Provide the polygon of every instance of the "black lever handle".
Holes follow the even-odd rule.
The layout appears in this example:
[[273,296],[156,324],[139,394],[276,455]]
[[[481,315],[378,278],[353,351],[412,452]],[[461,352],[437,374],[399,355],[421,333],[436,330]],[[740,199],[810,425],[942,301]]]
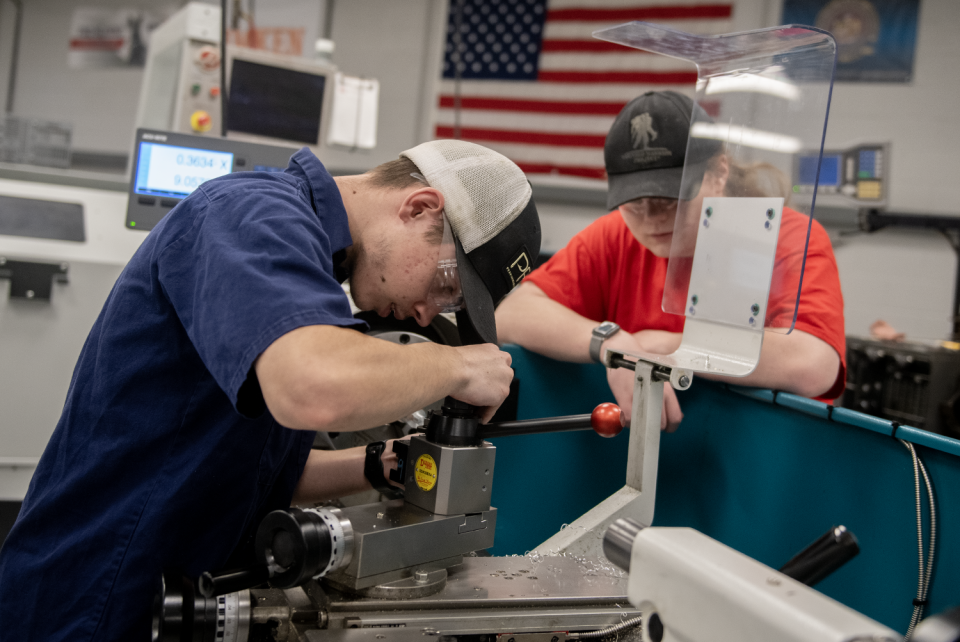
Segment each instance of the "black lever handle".
[[830,575],[859,553],[858,539],[842,525],[832,528],[786,563],[780,570],[784,574],[809,586],[813,586]]
[[548,418],[500,422],[483,425],[479,426],[479,435],[483,439],[506,436],[582,430],[592,429],[600,435],[606,437],[613,437],[620,433],[626,424],[626,418],[622,411],[617,405],[610,403],[605,403],[597,406],[591,414],[574,415]]
[[251,588],[268,581],[270,577],[267,566],[262,565],[215,575],[208,572],[203,573],[198,580],[198,589],[204,597],[210,598]]

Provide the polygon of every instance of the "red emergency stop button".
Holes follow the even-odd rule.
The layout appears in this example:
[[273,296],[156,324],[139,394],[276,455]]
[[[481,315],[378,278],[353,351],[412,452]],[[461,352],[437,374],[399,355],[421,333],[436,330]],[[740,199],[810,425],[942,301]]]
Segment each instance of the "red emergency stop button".
[[209,113],[203,110],[198,110],[191,114],[190,119],[191,128],[197,132],[208,132],[212,127],[212,119]]

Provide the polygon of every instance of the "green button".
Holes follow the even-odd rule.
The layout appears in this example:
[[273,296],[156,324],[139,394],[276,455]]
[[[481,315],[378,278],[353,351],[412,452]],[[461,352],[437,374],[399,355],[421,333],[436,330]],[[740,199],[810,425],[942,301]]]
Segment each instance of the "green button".
[[191,93],[194,97],[195,96],[199,94],[201,90],[201,85],[198,83],[194,83],[191,87]]

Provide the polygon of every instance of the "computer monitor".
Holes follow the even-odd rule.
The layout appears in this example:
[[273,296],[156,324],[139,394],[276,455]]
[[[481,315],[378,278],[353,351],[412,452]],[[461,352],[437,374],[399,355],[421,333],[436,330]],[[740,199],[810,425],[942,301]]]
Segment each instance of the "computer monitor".
[[228,137],[252,142],[298,144],[318,147],[322,145],[329,121],[336,68],[318,61],[295,57],[278,55],[270,52],[231,46],[227,50],[228,101],[227,105]]

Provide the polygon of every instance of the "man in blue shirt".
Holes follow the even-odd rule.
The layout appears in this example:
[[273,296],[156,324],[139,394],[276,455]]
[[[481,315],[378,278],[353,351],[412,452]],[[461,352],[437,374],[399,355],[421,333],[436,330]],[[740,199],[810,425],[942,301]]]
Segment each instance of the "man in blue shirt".
[[[85,344],[76,367],[61,418],[34,475],[18,520],[0,552],[0,638],[24,640],[148,640],[152,602],[162,570],[177,569],[190,576],[231,565],[262,517],[276,508],[341,496],[371,488],[363,472],[365,450],[311,451],[315,431],[355,431],[386,423],[448,395],[483,408],[487,421],[509,392],[511,357],[497,348],[492,308],[529,270],[539,250],[540,230],[528,183],[514,163],[488,149],[459,141],[433,141],[404,152],[400,158],[361,175],[333,178],[306,148],[294,154],[285,173],[235,173],[205,183],[173,210],[152,231],[119,278]],[[348,275],[357,307],[428,324],[439,311],[456,311],[462,335],[478,345],[452,347],[429,343],[401,346],[363,335],[339,282]]]

